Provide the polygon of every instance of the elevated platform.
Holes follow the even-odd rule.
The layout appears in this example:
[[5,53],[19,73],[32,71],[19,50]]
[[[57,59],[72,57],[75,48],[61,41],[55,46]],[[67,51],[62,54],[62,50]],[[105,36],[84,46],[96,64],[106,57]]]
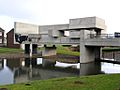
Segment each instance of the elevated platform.
[[[59,44],[62,45],[79,45],[80,47],[80,63],[85,63],[92,62],[96,59],[100,59],[101,57],[101,47],[112,46],[120,46],[120,38],[118,37],[113,37],[109,36],[101,37],[102,34],[105,33],[106,29],[105,21],[103,19],[96,17],[87,17],[83,18],[69,19],[69,24],[65,24],[47,25],[37,25],[27,24],[16,22],[15,25],[15,38],[14,43],[26,44],[27,51],[30,51],[30,53],[37,50],[36,48],[38,48],[35,46],[43,44],[45,46],[45,45],[49,45],[54,46],[54,47],[49,48],[49,47],[44,47],[46,48],[43,54],[46,55],[51,55],[56,54],[55,49],[55,45]],[[64,33],[69,32],[69,34],[68,36]],[[120,35],[119,35],[120,33],[118,33],[119,37]],[[87,36],[90,35],[90,37]],[[37,45],[34,45],[35,44]]]
[[86,39],[85,42],[85,46],[102,46],[100,47],[104,46],[107,47],[108,45],[108,47],[112,46],[119,47],[120,45],[120,38],[103,38],[105,39],[99,38],[95,38],[93,39]]

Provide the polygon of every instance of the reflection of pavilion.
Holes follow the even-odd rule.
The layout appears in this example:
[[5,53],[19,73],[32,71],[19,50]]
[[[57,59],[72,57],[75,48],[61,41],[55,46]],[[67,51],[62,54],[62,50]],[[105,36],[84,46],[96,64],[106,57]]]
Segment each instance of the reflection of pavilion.
[[80,64],[80,75],[94,75],[104,73],[102,72],[101,71],[101,63],[97,62],[90,62],[92,63]]
[[14,83],[16,83],[25,82],[31,80],[39,80],[51,78],[60,77],[75,76],[79,75],[79,71],[78,69],[66,68],[65,69],[63,68],[55,67],[55,62],[51,62],[46,60],[43,60],[45,61],[36,59],[35,58],[31,60],[28,58],[26,59],[15,59],[7,60],[7,66],[13,71],[14,77],[14,81],[13,79]]
[[29,58],[25,59],[26,58],[22,58],[20,59],[12,59],[6,60],[6,66],[11,73],[11,75],[9,75],[9,79],[10,78],[14,79],[11,81],[14,83],[19,83],[28,81],[33,80],[40,80],[52,78],[61,77],[67,77],[74,76],[85,75],[96,74],[101,73],[101,64],[90,63],[88,64],[80,64],[80,71],[78,67],[77,69],[75,65],[70,65],[72,66],[68,65],[68,67],[66,64],[67,67],[60,66],[60,65],[61,64],[57,65],[59,63],[48,61],[50,60],[42,60],[41,58],[35,59],[35,58],[30,60]]

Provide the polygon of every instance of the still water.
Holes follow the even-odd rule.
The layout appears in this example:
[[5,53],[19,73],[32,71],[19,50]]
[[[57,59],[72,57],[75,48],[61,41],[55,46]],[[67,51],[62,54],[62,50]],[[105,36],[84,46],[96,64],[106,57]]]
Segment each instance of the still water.
[[49,60],[47,60],[40,58],[34,58],[31,60],[28,58],[21,58],[17,59],[0,59],[0,85],[12,84],[17,83],[25,82],[35,80],[42,80],[51,78],[62,77],[75,76],[88,75],[99,74],[120,73],[120,65],[118,64],[105,63],[101,62],[96,62],[87,64],[83,64],[77,63],[73,64],[58,62],[59,61],[54,62]]

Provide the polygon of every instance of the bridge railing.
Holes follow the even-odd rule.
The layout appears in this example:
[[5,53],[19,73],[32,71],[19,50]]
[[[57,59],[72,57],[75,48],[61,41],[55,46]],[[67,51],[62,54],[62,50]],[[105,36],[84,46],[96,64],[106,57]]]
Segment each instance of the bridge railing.
[[91,39],[98,38],[107,38],[105,39],[110,38],[115,38],[117,37],[113,34],[102,34],[98,35],[94,34],[88,34],[87,37],[87,39]]
[[73,44],[80,43],[80,39],[72,39],[68,37],[61,37],[60,39],[60,43],[68,43],[72,44],[73,42]]
[[43,38],[38,35],[38,37],[36,36],[35,38],[35,35],[30,35],[29,34],[28,39],[27,41],[35,43],[40,43],[45,44],[43,43],[48,44],[76,44],[80,43],[80,39],[72,39],[69,37],[64,37],[54,38],[48,37],[50,38],[46,37],[48,38]]

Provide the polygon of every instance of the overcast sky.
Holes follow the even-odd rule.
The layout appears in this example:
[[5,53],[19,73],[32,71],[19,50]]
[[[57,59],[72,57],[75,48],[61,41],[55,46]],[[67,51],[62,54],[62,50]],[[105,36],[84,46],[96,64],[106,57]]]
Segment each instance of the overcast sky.
[[118,32],[120,31],[120,10],[120,5],[119,0],[0,0],[0,27],[1,27],[6,30],[7,33],[11,28],[15,27],[14,26],[14,21],[18,21],[25,22],[42,25],[53,24],[60,24],[69,23],[69,19],[76,18],[88,17],[92,16],[96,16],[104,19],[106,23],[107,27],[107,30],[109,33]]

